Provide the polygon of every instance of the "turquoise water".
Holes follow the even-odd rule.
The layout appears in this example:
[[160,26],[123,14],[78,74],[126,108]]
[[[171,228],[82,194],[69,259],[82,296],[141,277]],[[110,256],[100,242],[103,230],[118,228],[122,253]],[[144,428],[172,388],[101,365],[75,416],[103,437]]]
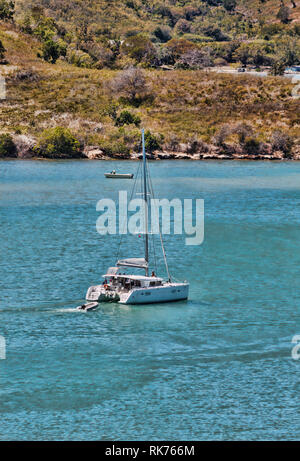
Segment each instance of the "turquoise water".
[[[97,217],[96,202],[103,197],[116,198],[119,187],[129,190],[131,183],[105,180],[103,174],[117,166],[115,162],[72,161],[64,162],[0,161],[0,235],[1,241],[0,334],[7,340],[6,360],[0,360],[0,440],[60,440],[187,440],[300,439],[299,369],[300,363],[291,359],[292,337],[300,332],[299,316],[300,242],[300,163],[163,161],[151,164],[152,179],[158,196],[170,198],[203,198],[205,202],[205,239],[202,246],[184,246],[184,236],[166,237],[166,248],[171,269],[175,277],[190,280],[190,301],[171,304],[138,306],[105,305],[95,312],[87,314],[74,311],[84,296],[88,286],[99,281],[99,277],[115,260],[117,238],[98,236],[95,227]],[[125,256],[129,256],[138,243],[134,236],[125,241]],[[136,163],[124,161],[119,169],[135,172]]]

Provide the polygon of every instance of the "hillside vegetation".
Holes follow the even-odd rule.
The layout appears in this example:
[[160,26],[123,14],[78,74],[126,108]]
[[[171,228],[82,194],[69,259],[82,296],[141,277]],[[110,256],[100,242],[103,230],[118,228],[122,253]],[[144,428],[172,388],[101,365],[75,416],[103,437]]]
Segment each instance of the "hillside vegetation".
[[[1,122],[0,155],[21,156],[71,157],[84,155],[128,157],[131,152],[138,152],[140,147],[140,126],[146,127],[147,148],[149,152],[167,151],[175,156],[183,155],[197,158],[215,156],[249,155],[264,157],[299,157],[300,100],[292,96],[293,85],[290,80],[276,76],[265,78],[247,75],[228,75],[211,71],[211,66],[252,64],[257,67],[284,60],[284,65],[293,64],[298,60],[299,35],[296,4],[287,23],[278,19],[276,9],[283,5],[272,0],[261,2],[250,1],[251,12],[243,1],[221,2],[214,0],[209,2],[187,1],[95,1],[47,0],[24,2],[17,0],[13,18],[4,18],[0,25],[0,39],[5,50],[1,69],[7,80],[7,99],[1,102],[0,118]],[[15,151],[11,145],[8,136],[13,140]],[[161,66],[168,66],[168,71],[161,70]]]

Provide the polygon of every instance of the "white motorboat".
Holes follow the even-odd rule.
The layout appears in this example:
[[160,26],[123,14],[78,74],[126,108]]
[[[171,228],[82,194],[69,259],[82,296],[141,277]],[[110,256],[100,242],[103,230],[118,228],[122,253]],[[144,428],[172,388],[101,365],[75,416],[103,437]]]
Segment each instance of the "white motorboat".
[[[143,158],[143,190],[142,194],[144,199],[145,209],[144,258],[135,258],[119,259],[114,267],[109,268],[103,276],[104,281],[101,285],[91,286],[88,290],[86,296],[87,300],[93,302],[117,302],[123,304],[141,304],[158,303],[185,300],[188,298],[189,288],[189,283],[173,281],[170,274],[160,229],[160,241],[167,275],[167,279],[157,276],[153,270],[149,277],[149,252],[148,207],[148,191],[153,187],[148,187],[149,183],[147,164],[145,149],[144,129],[142,132]],[[144,271],[146,275],[140,275],[124,273],[124,270],[139,269]]]
[[107,178],[122,179],[133,179],[134,175],[132,174],[124,174],[118,173],[114,170],[110,173],[105,173],[105,177]]

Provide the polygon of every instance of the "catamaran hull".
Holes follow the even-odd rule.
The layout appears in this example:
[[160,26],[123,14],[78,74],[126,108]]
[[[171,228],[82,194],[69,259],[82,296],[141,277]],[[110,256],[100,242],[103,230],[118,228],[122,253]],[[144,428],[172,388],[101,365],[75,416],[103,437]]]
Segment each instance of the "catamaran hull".
[[89,301],[104,302],[117,302],[121,304],[133,305],[142,304],[149,304],[158,303],[173,302],[187,299],[189,292],[189,283],[172,283],[164,286],[154,287],[148,288],[134,289],[128,292],[124,292],[106,291],[102,285],[90,287],[85,298]]
[[171,284],[166,286],[150,288],[145,289],[133,290],[128,293],[121,294],[119,303],[124,304],[129,304],[133,305],[140,304],[147,304],[169,302],[173,302],[182,300],[186,300],[188,298],[189,286],[188,284]]

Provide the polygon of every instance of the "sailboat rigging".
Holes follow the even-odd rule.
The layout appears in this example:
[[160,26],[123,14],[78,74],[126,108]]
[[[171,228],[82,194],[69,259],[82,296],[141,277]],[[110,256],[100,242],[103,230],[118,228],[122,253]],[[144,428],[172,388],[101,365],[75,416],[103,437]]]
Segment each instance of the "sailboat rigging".
[[[159,233],[163,256],[168,278],[167,280],[157,276],[154,271],[149,277],[149,206],[148,192],[153,192],[153,187],[150,178],[148,191],[147,165],[144,130],[142,130],[142,146],[143,156],[142,160],[143,170],[143,194],[145,209],[144,253],[144,258],[134,258],[118,259],[115,267],[110,267],[103,276],[104,282],[100,285],[90,287],[87,292],[86,297],[87,301],[98,302],[117,302],[123,304],[144,304],[166,302],[184,300],[188,298],[189,286],[189,282],[173,282],[170,275],[162,237],[162,233],[159,224]],[[120,269],[129,268],[141,269],[145,271],[145,275],[140,275],[121,273]]]

